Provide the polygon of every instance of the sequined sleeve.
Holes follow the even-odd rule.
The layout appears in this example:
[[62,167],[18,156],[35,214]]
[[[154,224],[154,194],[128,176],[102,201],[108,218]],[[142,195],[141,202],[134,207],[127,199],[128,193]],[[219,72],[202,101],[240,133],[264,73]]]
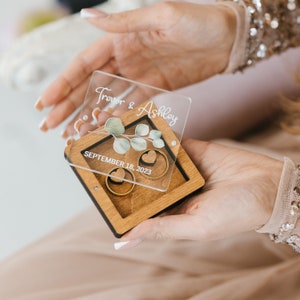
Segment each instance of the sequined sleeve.
[[258,62],[275,54],[279,54],[289,48],[300,46],[300,0],[279,0],[275,1],[265,0],[234,0],[232,1],[221,1],[217,3],[229,6],[235,11],[237,18],[237,33],[230,60],[226,72],[233,72],[238,70],[242,70]]

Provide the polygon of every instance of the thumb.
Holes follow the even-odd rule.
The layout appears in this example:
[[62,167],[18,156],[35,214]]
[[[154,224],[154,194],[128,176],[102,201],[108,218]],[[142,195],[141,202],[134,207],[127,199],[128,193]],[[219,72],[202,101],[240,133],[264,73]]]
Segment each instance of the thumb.
[[157,8],[159,4],[151,6],[145,7],[138,9],[111,14],[107,14],[99,10],[90,8],[81,10],[81,17],[87,19],[90,23],[99,28],[105,31],[115,33],[123,33],[156,30],[163,29],[163,20],[168,20],[161,8]]
[[122,237],[120,241],[115,244],[122,246],[116,248],[121,249],[119,248],[126,249],[134,247],[142,241],[145,240],[157,240],[180,239],[187,239],[191,240],[200,239],[205,237],[205,232],[201,228],[200,224],[199,219],[196,215],[190,215],[183,214],[179,215],[169,215],[146,220],[138,225],[129,232]]

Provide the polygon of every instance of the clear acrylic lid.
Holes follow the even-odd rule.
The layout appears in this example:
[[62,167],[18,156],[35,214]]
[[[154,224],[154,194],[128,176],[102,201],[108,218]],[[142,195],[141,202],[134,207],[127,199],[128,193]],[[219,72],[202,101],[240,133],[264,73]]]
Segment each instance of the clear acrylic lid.
[[168,189],[172,176],[183,133],[191,105],[191,99],[188,97],[99,71],[95,71],[91,79],[87,93],[77,120],[74,124],[74,135],[65,150],[67,162],[76,168],[80,168],[106,176],[117,188],[123,181],[164,192]]

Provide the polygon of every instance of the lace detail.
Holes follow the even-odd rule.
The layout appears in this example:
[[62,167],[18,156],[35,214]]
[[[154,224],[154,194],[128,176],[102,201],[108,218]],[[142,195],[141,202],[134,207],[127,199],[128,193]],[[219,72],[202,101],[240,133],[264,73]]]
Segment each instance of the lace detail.
[[300,213],[300,165],[297,166],[298,172],[296,184],[290,194],[290,202],[289,209],[288,213],[286,217],[286,221],[282,224],[277,234],[270,234],[271,241],[272,240],[277,243],[285,243],[291,246],[296,252],[300,253],[300,235],[294,232],[297,227],[299,219]]
[[249,25],[246,33],[246,47],[244,50],[244,58],[239,64],[235,71],[241,70],[275,54],[278,54],[291,47],[295,47],[300,45],[300,0],[279,0],[268,3],[268,1],[264,2],[260,0],[233,0],[233,2],[240,6],[244,6],[246,11],[246,16],[240,16]]
[[258,230],[256,232],[264,233],[268,233],[270,238],[276,243],[285,243],[292,247],[295,251],[300,253],[300,165],[296,165],[289,159],[285,158],[285,162],[279,186],[274,208],[272,215],[268,223]]

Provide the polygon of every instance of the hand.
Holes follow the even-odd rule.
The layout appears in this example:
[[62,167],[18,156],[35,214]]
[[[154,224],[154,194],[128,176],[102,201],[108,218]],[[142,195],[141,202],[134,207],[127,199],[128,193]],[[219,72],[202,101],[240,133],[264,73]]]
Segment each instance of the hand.
[[[89,79],[93,71],[98,69],[109,73],[116,74],[161,88],[172,90],[198,82],[221,72],[226,68],[234,39],[236,22],[233,12],[225,6],[219,5],[203,5],[191,3],[163,2],[152,6],[131,11],[108,15],[94,9],[84,10],[84,16],[89,17],[88,21],[99,28],[109,33],[89,47],[77,56],[66,70],[46,89],[37,103],[36,108],[53,107],[41,126],[44,131],[57,126],[79,107],[82,103]],[[64,136],[71,134],[73,122]]]
[[121,248],[130,248],[145,239],[185,239],[205,241],[225,238],[241,232],[250,231],[259,228],[267,222],[271,215],[283,166],[283,162],[258,154],[217,144],[192,140],[187,140],[182,144],[206,180],[205,187],[198,194],[188,197],[185,202],[161,216],[144,221],[122,237],[121,241],[130,241],[126,244]]

